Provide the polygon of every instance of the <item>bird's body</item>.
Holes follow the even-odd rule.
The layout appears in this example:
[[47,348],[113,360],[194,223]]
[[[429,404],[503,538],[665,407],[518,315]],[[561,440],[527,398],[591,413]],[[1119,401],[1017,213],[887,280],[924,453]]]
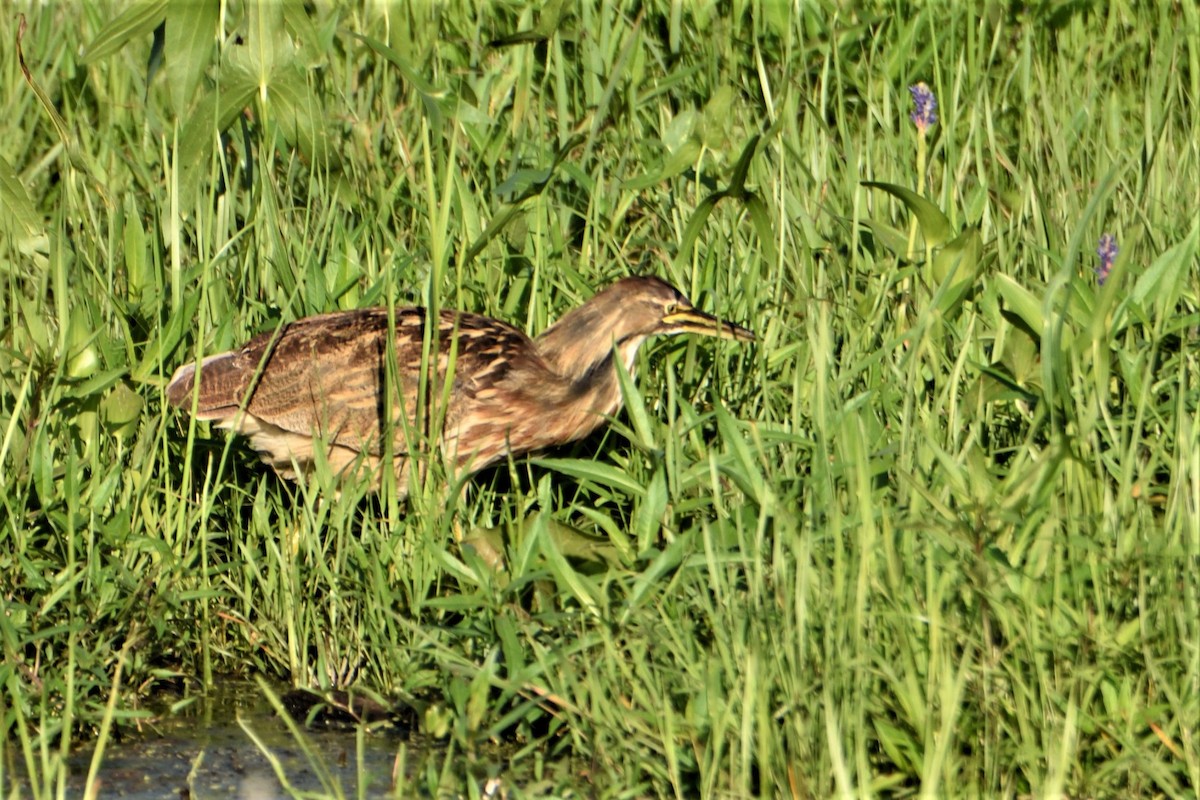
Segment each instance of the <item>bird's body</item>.
[[389,354],[389,310],[380,308],[331,313],[305,318],[259,336],[240,348],[201,360],[197,389],[195,363],[179,368],[167,388],[167,400],[179,408],[195,408],[196,417],[249,437],[251,444],[280,475],[290,478],[311,468],[321,449],[335,474],[364,473],[378,489],[384,459],[392,460],[399,494],[407,494],[411,455],[433,440],[455,470],[475,472],[511,453],[520,454],[585,437],[619,409],[621,397],[614,356],[630,371],[639,346],[652,334],[689,332],[746,340],[754,338],[750,332],[697,311],[677,290],[655,277],[624,279],[591,298],[534,340],[507,323],[467,312],[441,311],[436,335],[430,331],[430,356],[425,359],[427,311],[421,308],[395,308],[393,348]]

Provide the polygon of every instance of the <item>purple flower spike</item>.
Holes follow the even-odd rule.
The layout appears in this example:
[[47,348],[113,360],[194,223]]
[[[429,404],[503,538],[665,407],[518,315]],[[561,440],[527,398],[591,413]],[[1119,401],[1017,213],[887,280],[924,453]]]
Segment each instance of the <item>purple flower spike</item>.
[[926,83],[921,82],[909,87],[915,107],[914,111],[910,113],[910,118],[917,128],[919,132],[923,134],[938,121],[938,117],[936,113],[937,105],[936,99]]
[[1096,269],[1098,284],[1103,286],[1110,273],[1119,251],[1116,239],[1112,234],[1105,233],[1100,238],[1098,247],[1096,252],[1101,262]]

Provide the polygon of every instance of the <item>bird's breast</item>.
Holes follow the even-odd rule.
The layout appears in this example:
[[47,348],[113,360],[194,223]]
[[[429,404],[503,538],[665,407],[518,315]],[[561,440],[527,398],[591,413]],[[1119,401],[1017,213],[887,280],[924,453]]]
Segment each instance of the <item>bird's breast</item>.
[[582,439],[604,423],[606,416],[616,411],[611,398],[601,398],[590,393],[585,396],[573,395],[562,382],[546,378],[541,385],[499,386],[481,390],[459,407],[453,424],[448,426],[443,437],[443,450],[458,466],[478,470],[511,454],[518,455]]

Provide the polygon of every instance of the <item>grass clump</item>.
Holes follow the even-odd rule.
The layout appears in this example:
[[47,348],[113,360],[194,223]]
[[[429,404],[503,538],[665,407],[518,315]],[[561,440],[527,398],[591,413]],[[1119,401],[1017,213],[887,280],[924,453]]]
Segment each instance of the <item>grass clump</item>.
[[[338,9],[296,5],[29,5],[0,17],[0,40],[21,44],[5,58],[0,170],[0,789],[18,780],[42,797],[64,785],[68,750],[127,726],[156,687],[201,691],[225,674],[263,674],[315,689],[352,689],[418,707],[423,728],[451,750],[407,756],[426,790],[469,794],[497,776],[515,790],[637,795],[1194,796],[1200,783],[1200,549],[1197,336],[1200,43],[1189,3],[1116,8],[857,9],[750,2],[731,9],[547,3],[540,11],[418,3]],[[449,504],[437,470],[406,504],[349,486],[336,498],[325,474],[297,487],[275,480],[242,445],[166,409],[161,387],[176,366],[306,314],[384,303],[469,308],[538,332],[601,285],[633,271],[663,275],[705,309],[752,326],[754,347],[672,338],[646,348],[624,414],[591,442],[485,472]],[[508,569],[497,574],[450,532],[494,528]],[[914,126],[909,88],[923,82],[937,101],[937,121]],[[1096,245],[1107,232],[1120,246],[1098,285]]]

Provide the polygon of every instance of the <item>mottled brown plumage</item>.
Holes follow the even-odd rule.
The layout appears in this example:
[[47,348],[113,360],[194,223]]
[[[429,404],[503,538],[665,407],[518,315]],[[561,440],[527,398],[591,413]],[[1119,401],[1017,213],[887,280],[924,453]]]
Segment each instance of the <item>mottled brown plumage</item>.
[[425,314],[422,308],[395,308],[394,363],[387,352],[388,310],[380,308],[331,313],[305,318],[257,337],[239,349],[206,358],[199,364],[200,384],[196,387],[196,364],[180,366],[165,391],[169,402],[221,427],[248,436],[252,445],[281,476],[292,478],[314,465],[314,448],[322,448],[336,474],[366,473],[375,489],[381,484],[381,460],[391,457],[401,495],[408,492],[410,453],[421,450],[420,442],[434,440],[455,470],[474,472],[512,453],[519,454],[583,438],[619,409],[622,400],[613,354],[631,371],[638,347],[651,335],[689,333],[748,341],[752,332],[699,311],[676,289],[653,276],[621,279],[569,313],[534,340],[505,322],[466,312],[441,311],[437,335],[437,368],[427,370],[424,400],[420,403]]

